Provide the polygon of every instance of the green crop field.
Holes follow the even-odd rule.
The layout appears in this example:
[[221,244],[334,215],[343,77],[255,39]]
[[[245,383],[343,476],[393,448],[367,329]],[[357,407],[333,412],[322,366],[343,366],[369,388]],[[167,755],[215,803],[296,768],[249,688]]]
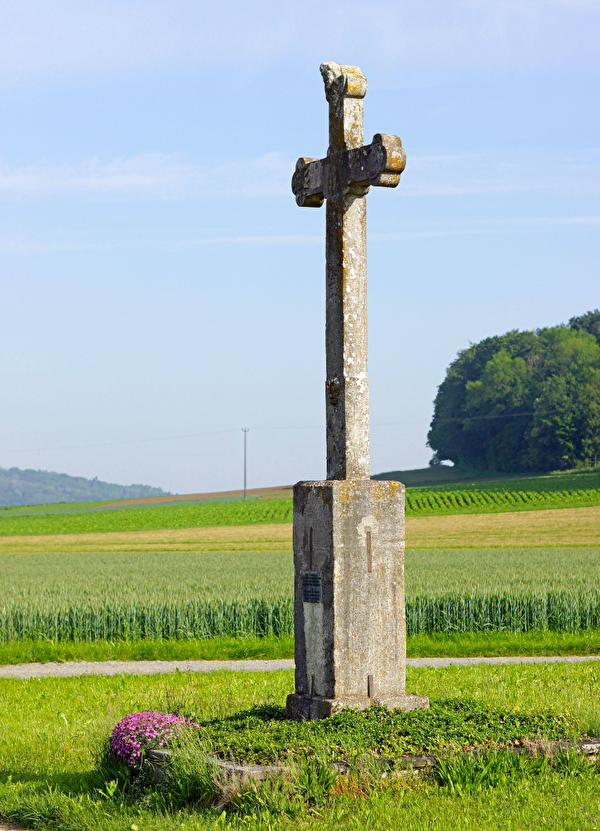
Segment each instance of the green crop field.
[[462,513],[479,513],[502,512],[556,508],[589,506],[600,504],[600,489],[553,491],[475,490],[444,490],[428,491],[417,489],[412,489],[406,493],[406,516],[429,516]]
[[[164,506],[126,507],[81,504],[58,508],[46,506],[43,512],[38,505],[33,509],[7,509],[0,511],[0,537],[97,533],[244,525],[288,523],[292,522],[292,502],[289,498],[212,503],[177,503]],[[525,480],[516,480],[523,488],[515,486],[515,479],[511,480],[511,488],[486,486],[411,488],[406,493],[406,517],[519,511],[600,505],[600,487],[596,487],[598,477],[594,474],[585,478],[575,476]],[[591,487],[566,487],[573,480]]]
[[[73,641],[203,638],[214,636],[291,635],[293,630],[292,597],[292,559],[289,553],[242,552],[225,554],[169,553],[151,552],[92,555],[52,554],[2,555],[3,580],[0,589],[0,638],[4,641],[39,638]],[[491,630],[520,632],[549,630],[573,632],[600,628],[600,548],[560,549],[464,550],[409,550],[406,557],[407,625],[409,634]]]
[[[2,584],[0,588],[0,640],[7,642],[44,638],[72,642],[115,640],[208,638],[213,636],[292,635],[293,626],[292,603],[292,559],[290,553],[168,553],[151,551],[92,554],[60,553],[2,554]],[[508,549],[492,550],[408,550],[406,559],[407,625],[409,634],[490,631],[553,631],[574,632],[600,628],[600,548],[558,549]],[[290,498],[213,503],[186,502],[157,506],[119,506],[103,503],[7,509],[0,511],[0,536],[31,536],[290,523],[292,511]],[[407,489],[407,516],[411,517],[600,505],[600,473],[584,473]]]
[[563,475],[557,474],[523,478],[516,478],[442,484],[423,487],[408,487],[406,493],[407,515],[424,516],[457,513],[481,513],[595,505],[600,503],[600,472],[585,472]]
[[443,490],[513,490],[517,491],[570,490],[596,488],[600,487],[600,468],[527,475],[503,474],[471,474],[442,465],[419,470],[403,471],[374,475],[376,481],[390,480],[403,482],[410,489]]
[[0,512],[0,536],[97,533],[116,531],[140,531],[160,529],[171,529],[292,522],[292,503],[290,498],[219,503],[196,503],[189,505],[182,503],[160,507],[140,507],[108,508],[96,507],[86,510],[84,502],[76,509],[68,511],[49,510],[43,514],[38,511],[27,513],[20,509]]

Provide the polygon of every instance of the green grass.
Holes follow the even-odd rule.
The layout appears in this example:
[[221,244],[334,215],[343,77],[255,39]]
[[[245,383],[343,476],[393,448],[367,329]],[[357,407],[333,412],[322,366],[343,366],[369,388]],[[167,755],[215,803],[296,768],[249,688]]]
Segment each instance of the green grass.
[[[0,643],[0,665],[40,662],[91,661],[130,661],[153,660],[170,661],[203,660],[290,659],[294,658],[294,637],[282,636],[213,637],[200,640],[193,639],[175,640],[147,640],[78,642],[41,639],[12,641]],[[571,633],[548,631],[534,631],[523,633],[499,632],[465,632],[422,634],[409,637],[407,641],[407,658],[450,657],[470,657],[600,655],[600,630],[589,631]]]
[[[233,829],[390,829],[445,829],[481,827],[496,829],[557,828],[572,829],[593,827],[592,819],[598,818],[598,775],[593,769],[580,773],[547,769],[543,775],[506,778],[501,786],[452,794],[451,788],[429,780],[357,777],[342,780],[318,802],[293,800],[258,790],[237,810],[223,816],[203,808],[169,809],[154,791],[121,798],[121,793],[95,773],[95,753],[116,722],[130,712],[150,708],[199,712],[204,720],[222,719],[266,702],[280,706],[293,686],[293,672],[248,674],[223,672],[204,675],[177,674],[164,677],[127,677],[0,681],[0,815],[22,821],[26,826],[57,831],[163,831],[229,827]],[[473,710],[483,713],[489,708],[506,711],[515,729],[520,713],[524,724],[549,710],[567,719],[575,732],[599,735],[598,683],[600,672],[596,664],[548,665],[409,670],[406,689],[448,701],[475,700]],[[442,738],[445,726],[450,734],[458,725],[449,706],[445,718],[438,713],[438,733]]]
[[464,632],[421,634],[412,636],[407,639],[407,658],[450,657],[472,657],[485,656],[490,657],[535,656],[600,655],[600,630],[589,630],[584,632],[569,633],[552,631],[506,632]]
[[[42,639],[9,641],[0,643],[0,665],[6,665],[37,662],[41,663],[75,661],[148,661],[225,660],[294,658],[294,636],[282,636],[212,637],[214,638],[176,640],[154,639],[119,641],[104,640],[92,642],[61,641]],[[579,637],[573,636],[572,647],[577,650],[568,654],[594,654],[594,640],[585,632]],[[600,640],[597,646],[600,651]]]

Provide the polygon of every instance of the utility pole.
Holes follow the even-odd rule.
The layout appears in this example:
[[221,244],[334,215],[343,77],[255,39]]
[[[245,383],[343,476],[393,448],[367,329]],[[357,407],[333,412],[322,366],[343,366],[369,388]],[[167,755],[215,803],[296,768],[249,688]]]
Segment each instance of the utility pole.
[[249,430],[249,428],[242,428],[243,436],[243,499],[246,500],[247,478],[247,433]]

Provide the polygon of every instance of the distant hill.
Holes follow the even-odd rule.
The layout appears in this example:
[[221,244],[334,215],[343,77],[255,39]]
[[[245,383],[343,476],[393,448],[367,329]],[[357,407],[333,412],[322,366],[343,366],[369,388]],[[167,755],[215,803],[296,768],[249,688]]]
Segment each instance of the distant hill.
[[136,484],[125,486],[103,482],[96,478],[92,480],[81,477],[75,477],[65,474],[32,469],[22,470],[14,467],[9,469],[0,468],[0,506],[32,505],[39,504],[126,499],[170,495],[160,488]]

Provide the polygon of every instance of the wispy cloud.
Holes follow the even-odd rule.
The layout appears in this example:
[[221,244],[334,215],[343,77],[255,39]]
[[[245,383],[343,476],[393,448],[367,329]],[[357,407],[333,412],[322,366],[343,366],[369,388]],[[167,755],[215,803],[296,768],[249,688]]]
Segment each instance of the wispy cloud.
[[[0,196],[26,198],[68,195],[80,198],[120,199],[127,197],[150,199],[288,197],[295,159],[280,152],[272,152],[253,159],[236,159],[201,165],[171,154],[147,153],[103,162],[97,157],[77,163],[57,165],[45,162],[22,166],[0,161]],[[562,191],[571,195],[581,193],[597,193],[600,188],[600,150],[591,150],[559,159],[555,151],[537,152],[512,152],[508,157],[506,151],[487,150],[476,152],[456,154],[433,151],[410,153],[401,186],[404,196],[435,197],[503,193],[523,191]]]
[[571,195],[585,193],[597,193],[600,185],[600,149],[591,149],[568,155],[561,151],[553,150],[536,151],[526,150],[486,149],[479,151],[453,153],[430,151],[417,152],[410,157],[403,178],[403,190],[406,195],[431,196],[505,193],[521,191],[562,191]]
[[105,162],[96,157],[76,164],[55,165],[46,163],[22,166],[16,166],[0,162],[0,194],[7,196],[42,196],[66,194],[108,196],[140,196],[158,198],[211,197],[215,196],[236,197],[272,196],[288,192],[293,160],[278,153],[270,153],[255,159],[240,159],[208,165],[200,165],[185,161],[175,156],[156,153],[144,153],[125,159],[119,158]]
[[351,0],[331,0],[326,6],[316,0],[254,0],[252,4],[239,0],[222,0],[217,4],[192,0],[97,0],[89,4],[76,0],[8,0],[0,5],[0,75],[5,83],[12,78],[69,78],[172,67],[221,67],[233,75],[249,65],[285,60],[294,65],[309,59],[311,64],[333,54],[357,55],[372,65],[392,64],[402,67],[465,67],[499,65],[572,64],[597,63],[597,43],[600,8],[596,0],[423,0],[384,0],[368,3]]
[[[290,247],[324,245],[324,235],[272,234],[206,236],[189,230],[176,235],[171,231],[163,233],[159,230],[145,237],[133,237],[127,240],[106,238],[102,240],[79,238],[34,239],[24,234],[0,237],[0,254],[53,254],[125,249],[163,249],[176,251],[201,247]],[[558,228],[595,228],[600,225],[600,215],[584,216],[522,217],[515,218],[431,223],[415,223],[414,227],[398,232],[368,234],[371,243],[403,240],[490,235],[555,233]]]

